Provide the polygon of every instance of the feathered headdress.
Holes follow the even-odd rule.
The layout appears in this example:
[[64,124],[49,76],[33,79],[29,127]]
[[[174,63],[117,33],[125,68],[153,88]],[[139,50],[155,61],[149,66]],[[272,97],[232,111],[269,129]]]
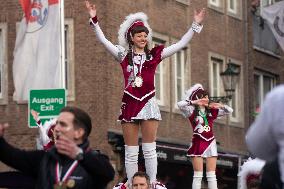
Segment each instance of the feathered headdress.
[[202,85],[198,83],[194,85],[191,88],[185,92],[184,100],[197,100],[198,98],[198,94],[203,93],[204,93],[205,90],[204,90]]
[[149,33],[147,36],[148,43],[151,43],[152,39],[152,31],[147,21],[148,20],[148,16],[144,13],[143,12],[139,12],[137,13],[131,14],[126,17],[124,21],[120,26],[120,28],[118,32],[118,37],[119,45],[120,45],[126,49],[128,49],[128,44],[127,37],[129,33],[134,27],[139,26],[144,26],[148,28],[149,32]]
[[265,161],[264,161],[260,159],[253,159],[249,158],[241,167],[241,169],[238,175],[239,177],[240,175],[240,181],[241,189],[247,189],[247,183],[249,183],[251,179],[259,179],[261,171],[265,164]]

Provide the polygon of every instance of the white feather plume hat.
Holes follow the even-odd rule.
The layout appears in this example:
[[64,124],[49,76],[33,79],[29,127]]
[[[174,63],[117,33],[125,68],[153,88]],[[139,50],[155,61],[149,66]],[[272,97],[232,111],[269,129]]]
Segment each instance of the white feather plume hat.
[[248,176],[253,175],[260,175],[261,173],[261,171],[265,164],[265,161],[257,158],[254,159],[250,158],[241,166],[240,173],[239,171],[238,175],[240,178],[240,189],[247,189],[247,182]]
[[184,100],[196,100],[198,99],[197,94],[204,91],[204,89],[202,85],[198,83],[197,83],[195,84],[191,87],[191,88],[186,91],[184,96]]
[[141,12],[136,13],[132,14],[131,14],[126,17],[124,21],[120,26],[118,33],[118,39],[119,45],[125,48],[126,49],[130,48],[129,47],[127,39],[127,35],[130,30],[132,29],[133,25],[139,23],[137,24],[143,23],[143,24],[149,31],[147,38],[148,43],[151,43],[152,41],[152,30],[149,25],[148,22],[148,17],[145,13]]

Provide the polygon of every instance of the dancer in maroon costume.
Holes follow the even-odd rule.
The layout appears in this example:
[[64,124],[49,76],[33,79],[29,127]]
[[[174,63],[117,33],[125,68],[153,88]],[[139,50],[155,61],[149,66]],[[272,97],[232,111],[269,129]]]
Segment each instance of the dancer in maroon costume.
[[90,23],[94,30],[98,39],[115,58],[121,65],[125,82],[123,98],[122,97],[121,113],[118,120],[121,121],[125,145],[125,164],[127,177],[132,184],[131,178],[138,170],[138,151],[139,153],[138,138],[139,128],[141,128],[142,138],[142,149],[145,161],[146,173],[149,175],[151,184],[156,185],[157,163],[156,143],[155,143],[158,124],[161,119],[161,115],[155,97],[155,88],[154,83],[155,71],[159,63],[166,58],[186,47],[189,42],[192,38],[195,32],[199,33],[202,29],[201,23],[205,16],[205,9],[195,11],[193,24],[182,38],[177,43],[167,47],[160,45],[148,50],[148,44],[151,43],[152,31],[147,22],[148,18],[147,15],[141,12],[129,15],[121,25],[118,34],[119,45],[114,45],[106,39],[98,23],[97,11],[95,5],[86,0],[86,6],[90,16]]
[[193,128],[193,132],[192,143],[188,151],[188,156],[192,157],[193,166],[194,170],[194,176],[192,185],[192,189],[201,189],[201,182],[203,174],[203,158],[206,158],[206,175],[209,189],[217,189],[217,182],[215,172],[218,153],[217,155],[217,151],[216,141],[213,133],[213,122],[218,116],[222,116],[234,112],[229,106],[218,103],[209,103],[209,97],[208,93],[204,90],[201,84],[196,84],[189,89],[186,93],[184,100],[178,102],[178,106],[184,115],[184,116],[188,118]]

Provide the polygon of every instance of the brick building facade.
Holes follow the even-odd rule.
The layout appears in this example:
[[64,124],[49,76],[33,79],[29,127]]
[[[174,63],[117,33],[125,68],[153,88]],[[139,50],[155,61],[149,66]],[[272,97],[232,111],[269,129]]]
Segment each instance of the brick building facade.
[[[180,188],[187,187],[193,173],[190,161],[185,156],[186,149],[190,143],[192,132],[187,120],[183,118],[176,105],[185,90],[195,83],[201,83],[209,91],[212,96],[224,96],[225,94],[219,74],[224,71],[229,60],[237,66],[240,76],[236,91],[230,103],[236,111],[233,115],[216,121],[214,131],[217,139],[220,156],[217,167],[217,174],[221,188],[236,186],[238,166],[243,157],[248,155],[244,140],[246,131],[253,119],[251,115],[255,107],[255,92],[254,87],[258,74],[263,72],[275,78],[275,84],[283,83],[283,53],[276,56],[268,55],[253,45],[253,20],[250,3],[246,1],[206,0],[138,0],[134,2],[130,0],[105,0],[96,2],[99,23],[106,37],[115,44],[117,43],[117,31],[125,16],[132,12],[144,11],[149,16],[149,23],[154,33],[153,44],[162,43],[169,45],[177,41],[186,32],[193,20],[193,12],[195,8],[207,7],[207,15],[202,33],[195,35],[188,46],[176,55],[163,61],[156,74],[157,97],[160,107],[163,120],[160,123],[157,139],[158,143],[159,169],[163,172],[171,172],[175,168],[176,173],[171,175],[176,182],[181,183]],[[93,130],[90,138],[92,147],[100,149],[109,156],[117,171],[115,183],[123,177],[123,142],[120,125],[116,120],[119,112],[123,88],[123,80],[120,66],[98,41],[88,24],[88,15],[83,1],[73,0],[65,0],[65,24],[67,44],[68,82],[68,104],[77,106],[84,109],[92,116]],[[2,81],[2,94],[0,109],[1,122],[8,121],[11,125],[6,134],[6,139],[14,145],[28,149],[34,149],[37,129],[29,129],[27,125],[27,117],[28,107],[26,103],[19,104],[13,101],[13,79],[12,74],[13,52],[16,35],[16,23],[22,19],[22,13],[18,0],[0,0],[0,26],[2,37],[5,42]],[[188,178],[187,182],[178,180],[178,175]],[[9,169],[0,163],[0,171]],[[228,173],[231,169],[234,173]]]

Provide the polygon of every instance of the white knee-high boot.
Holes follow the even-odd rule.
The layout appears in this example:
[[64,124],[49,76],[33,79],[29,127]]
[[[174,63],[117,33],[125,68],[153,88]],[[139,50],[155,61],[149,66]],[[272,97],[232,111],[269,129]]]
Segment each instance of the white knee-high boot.
[[150,181],[152,184],[155,180],[156,182],[157,167],[158,163],[157,162],[156,143],[157,142],[153,142],[151,143],[142,143],[142,148],[145,161],[145,164],[146,172],[148,175],[150,179]]
[[192,189],[201,189],[201,183],[203,175],[203,172],[199,171],[194,171],[192,186]]
[[128,180],[128,183],[132,183],[132,178],[134,174],[138,171],[138,162],[139,146],[131,146],[125,145],[125,167]]
[[206,172],[206,174],[208,185],[208,189],[218,189],[217,185],[217,181],[215,171],[209,171],[211,172]]

